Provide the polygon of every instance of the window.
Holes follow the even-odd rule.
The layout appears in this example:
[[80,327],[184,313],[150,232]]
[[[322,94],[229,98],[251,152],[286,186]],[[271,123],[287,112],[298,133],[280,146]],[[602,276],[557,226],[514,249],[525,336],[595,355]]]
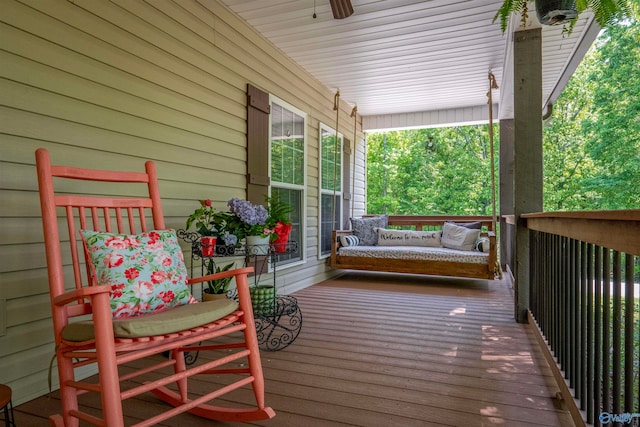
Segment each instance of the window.
[[333,229],[342,229],[340,219],[342,217],[341,210],[342,191],[343,163],[343,137],[339,132],[336,140],[336,134],[335,130],[321,123],[320,126],[320,186],[320,247],[319,251],[321,256],[327,256],[331,253],[332,233]]
[[295,253],[284,255],[279,258],[281,264],[287,264],[303,259],[304,234],[305,190],[305,154],[306,114],[272,96],[271,101],[270,128],[270,163],[271,195],[292,206],[291,218],[293,225],[290,240],[298,242],[298,247]]

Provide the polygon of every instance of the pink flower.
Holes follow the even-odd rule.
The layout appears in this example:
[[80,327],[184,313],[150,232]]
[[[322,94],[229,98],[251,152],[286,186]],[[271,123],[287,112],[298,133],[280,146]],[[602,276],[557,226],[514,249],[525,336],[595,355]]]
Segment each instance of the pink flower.
[[211,199],[206,199],[202,201],[202,205],[207,207],[211,207],[212,206],[212,202]]
[[106,239],[105,244],[106,246],[115,249],[125,249],[129,246],[129,242],[128,241],[117,236],[113,236]]
[[113,312],[112,314],[114,318],[118,318],[131,317],[135,315],[137,311],[131,303],[127,303],[125,304],[119,305]]
[[115,253],[110,253],[105,256],[104,264],[109,268],[112,268],[120,266],[124,261],[124,257],[122,255]]
[[128,268],[130,269],[125,270],[124,275],[130,280],[132,280],[138,277],[139,276],[139,272],[137,269],[133,268]]
[[163,242],[158,240],[149,240],[146,245],[147,250],[156,251],[163,249]]
[[164,271],[153,271],[151,275],[151,281],[155,284],[161,283],[161,282],[165,281],[167,277],[167,273]]
[[154,241],[159,240],[160,236],[158,232],[154,231],[153,231],[148,234],[149,235],[149,239]]
[[140,241],[134,238],[126,237],[125,240],[129,247],[139,247],[140,245]]
[[161,259],[161,265],[167,267],[172,265],[172,258],[168,256],[163,256]]
[[136,309],[136,311],[139,313],[145,314],[150,312],[151,310],[151,304],[150,306],[149,302],[144,301],[141,301],[137,304]]
[[147,300],[153,292],[153,284],[149,282],[144,281],[140,281],[133,285],[133,290],[136,297],[142,300]]

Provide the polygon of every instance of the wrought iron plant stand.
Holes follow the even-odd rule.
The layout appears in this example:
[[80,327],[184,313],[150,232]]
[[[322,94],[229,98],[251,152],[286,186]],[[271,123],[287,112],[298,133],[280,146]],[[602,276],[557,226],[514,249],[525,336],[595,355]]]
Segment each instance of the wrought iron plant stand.
[[[206,262],[217,263],[223,258],[234,257],[244,257],[244,266],[254,266],[254,284],[249,288],[253,291],[259,292],[261,277],[266,267],[271,266],[273,293],[264,299],[255,298],[253,306],[257,336],[260,348],[266,351],[276,351],[281,350],[293,343],[300,333],[302,325],[302,314],[296,298],[286,295],[278,295],[277,288],[277,263],[283,255],[294,253],[297,249],[297,242],[290,242],[276,251],[274,245],[270,244],[249,248],[246,244],[239,247],[231,246],[217,245],[214,254],[210,256],[203,256],[199,233],[182,230],[177,230],[178,237],[191,245],[191,272],[193,276],[194,264],[201,259],[201,274],[205,275]],[[234,289],[227,293],[228,298],[236,299],[237,295]],[[187,357],[187,363],[193,363],[198,354]]]

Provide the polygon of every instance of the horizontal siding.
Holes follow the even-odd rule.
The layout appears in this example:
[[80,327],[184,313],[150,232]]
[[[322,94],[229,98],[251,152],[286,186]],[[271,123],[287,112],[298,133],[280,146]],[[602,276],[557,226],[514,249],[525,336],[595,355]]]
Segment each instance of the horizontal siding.
[[[0,382],[12,385],[16,404],[47,392],[47,369],[53,346],[34,154],[39,146],[49,149],[54,163],[119,170],[143,170],[147,158],[156,161],[167,226],[181,229],[201,198],[211,198],[217,208],[224,209],[228,198],[246,196],[246,84],[251,83],[291,104],[308,114],[306,263],[279,271],[277,279],[286,293],[325,279],[332,273],[317,257],[318,122],[334,123],[333,88],[326,88],[216,0],[167,0],[148,2],[136,0],[79,0],[73,1],[3,0],[0,9],[0,201],[0,310]],[[340,132],[353,135],[353,119],[349,119],[351,105],[340,104]],[[65,191],[80,193],[106,190],[66,185]]]

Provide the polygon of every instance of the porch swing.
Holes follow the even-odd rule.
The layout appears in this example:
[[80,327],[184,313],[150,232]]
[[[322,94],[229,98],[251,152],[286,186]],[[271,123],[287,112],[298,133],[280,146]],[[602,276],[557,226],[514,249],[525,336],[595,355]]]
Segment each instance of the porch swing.
[[[490,220],[485,216],[445,216],[385,215],[381,216],[365,215],[360,219],[354,219],[352,206],[352,230],[335,230],[335,222],[332,232],[332,246],[329,264],[332,269],[361,270],[484,279],[492,280],[502,276],[498,258],[498,252],[495,232],[497,223],[494,160],[494,137],[493,132],[492,89],[498,88],[494,75],[489,71],[489,90],[487,94],[489,107],[489,131],[491,166],[492,216]],[[335,217],[335,183],[338,171],[334,167],[334,219]],[[355,106],[351,115],[354,119],[354,142],[356,139]],[[339,91],[334,100],[334,110],[338,110]],[[336,142],[338,129],[338,113],[336,113]]]

